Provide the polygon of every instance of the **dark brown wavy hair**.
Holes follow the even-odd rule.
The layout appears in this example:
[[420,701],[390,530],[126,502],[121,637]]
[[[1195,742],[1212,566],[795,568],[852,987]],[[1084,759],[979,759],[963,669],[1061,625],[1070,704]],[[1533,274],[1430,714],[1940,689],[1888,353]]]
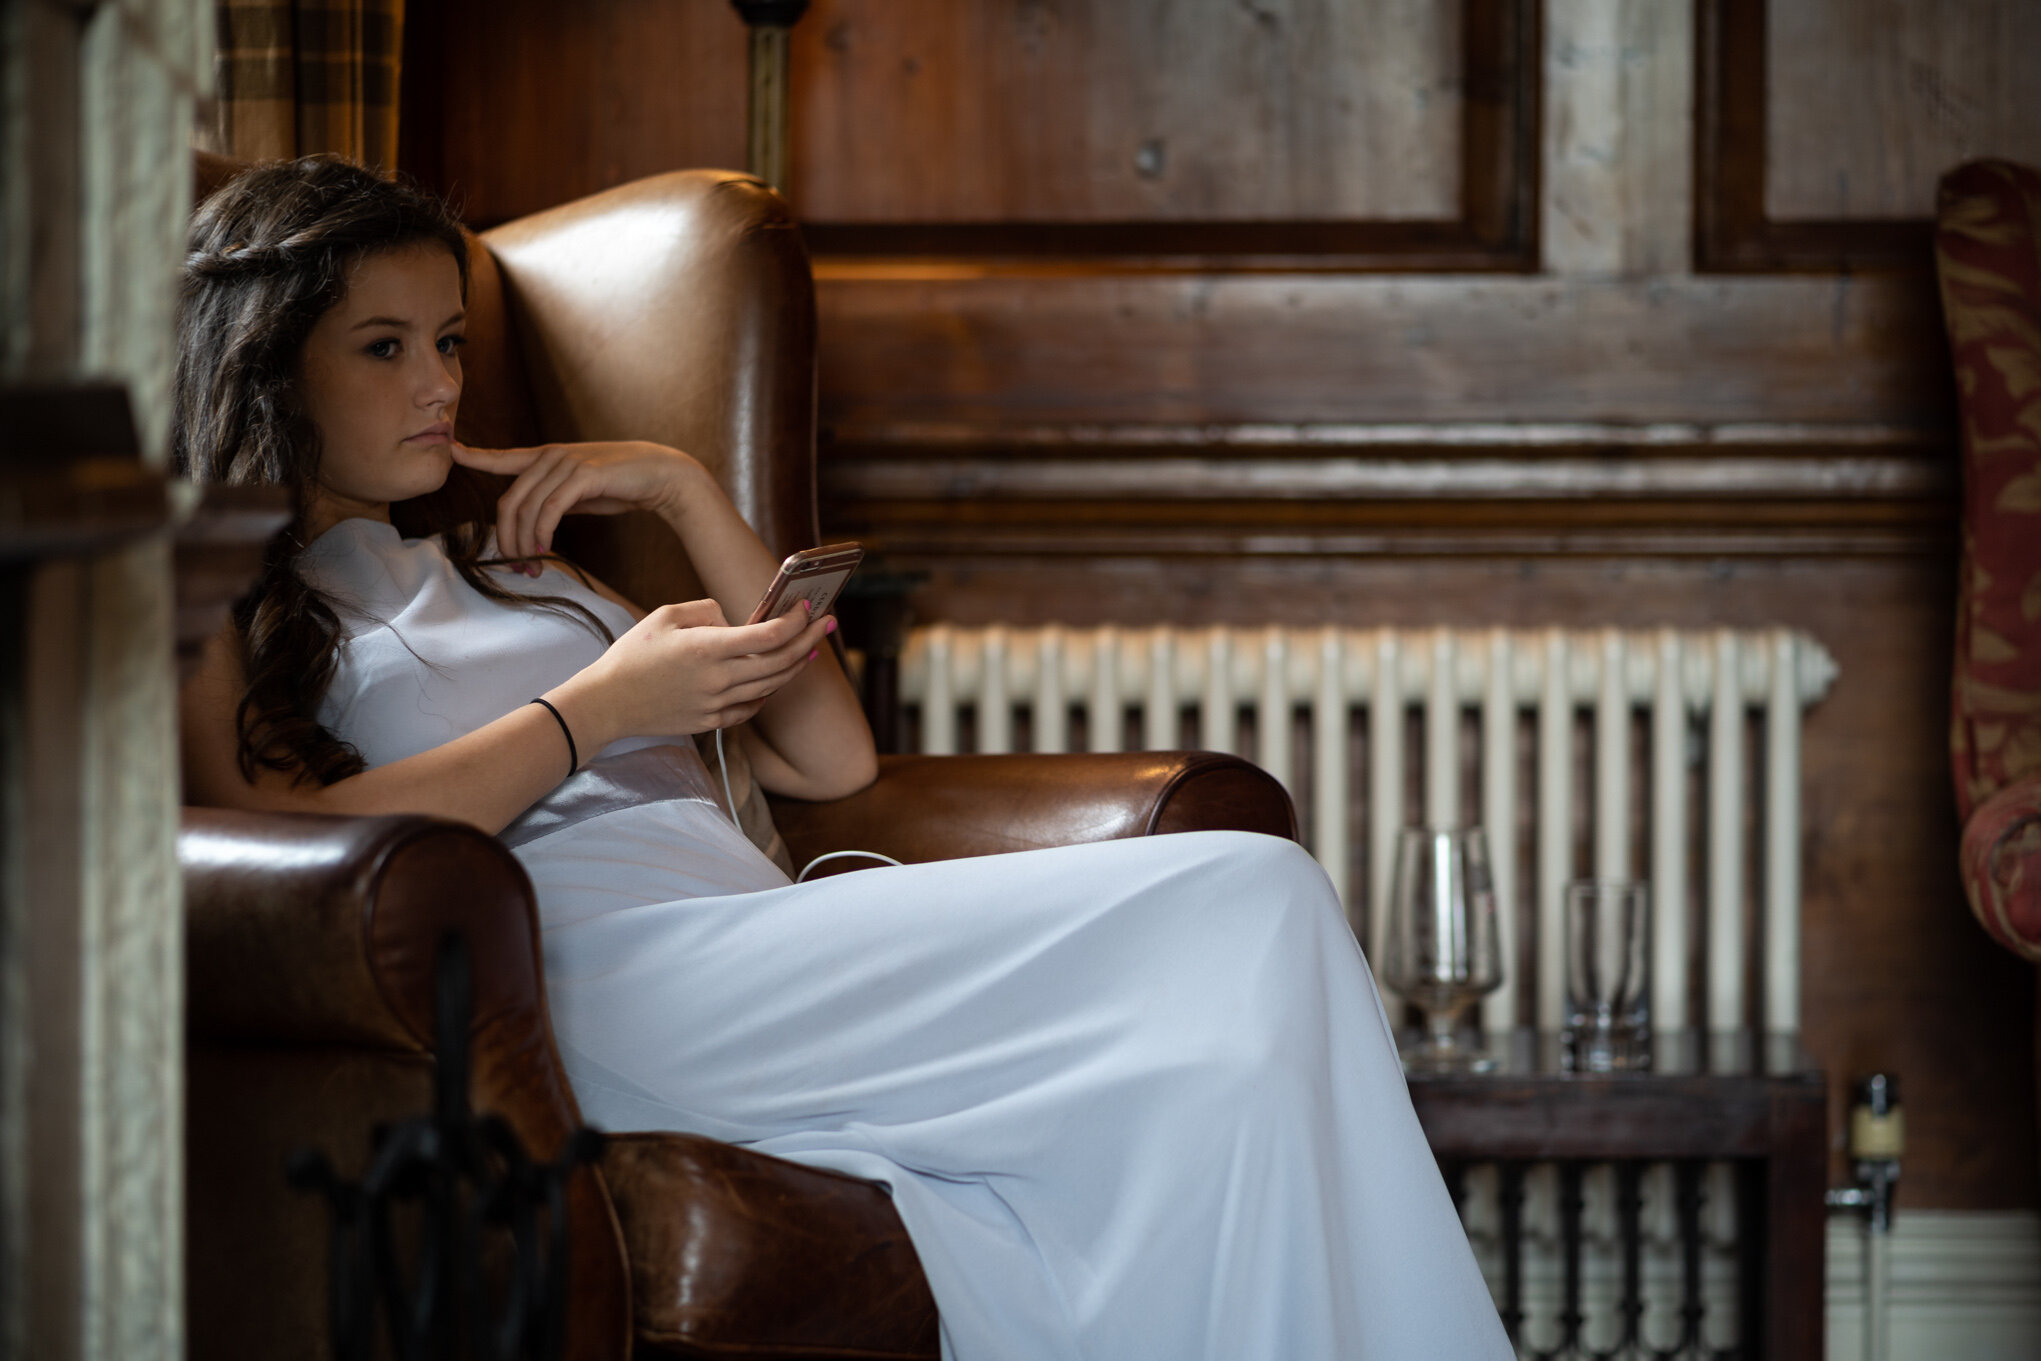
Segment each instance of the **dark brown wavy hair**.
[[[305,544],[303,516],[320,467],[320,438],[296,388],[302,349],[316,321],[343,299],[352,270],[366,256],[421,243],[442,244],[457,262],[464,300],[468,281],[468,247],[459,224],[440,199],[401,179],[392,182],[336,156],[315,156],[254,166],[224,185],[193,214],[179,305],[173,455],[177,471],[197,482],[285,487],[292,493],[293,519],[266,547],[262,575],[233,611],[247,685],[236,709],[237,759],[244,778],[253,779],[258,766],[328,785],[364,769],[364,759],[315,717],[335,674],[340,623],[331,603],[300,576],[296,561]],[[573,615],[608,642],[610,630],[576,601],[515,594],[490,581],[480,557],[494,498],[481,484],[460,477],[440,492],[392,510],[405,534],[444,533],[448,556],[467,583],[491,599]]]

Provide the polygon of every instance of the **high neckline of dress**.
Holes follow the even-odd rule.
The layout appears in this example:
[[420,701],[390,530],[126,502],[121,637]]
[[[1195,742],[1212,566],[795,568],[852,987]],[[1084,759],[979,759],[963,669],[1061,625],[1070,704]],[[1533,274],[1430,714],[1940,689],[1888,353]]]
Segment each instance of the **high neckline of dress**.
[[301,557],[322,558],[345,552],[354,547],[393,547],[407,541],[391,522],[364,517],[348,517],[335,522],[301,550]]

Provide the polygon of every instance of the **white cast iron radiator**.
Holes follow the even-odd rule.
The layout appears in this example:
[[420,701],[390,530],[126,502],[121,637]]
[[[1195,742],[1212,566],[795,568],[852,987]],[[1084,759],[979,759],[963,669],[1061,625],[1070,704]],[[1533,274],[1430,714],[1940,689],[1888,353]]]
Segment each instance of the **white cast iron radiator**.
[[[1340,891],[1371,959],[1380,958],[1389,855],[1398,827],[1484,825],[1491,834],[1507,978],[1483,1010],[1484,1029],[1499,1031],[1521,1022],[1556,1030],[1561,1018],[1560,891],[1572,877],[1646,878],[1652,887],[1654,1025],[1662,1029],[1798,1029],[1800,715],[1835,678],[1835,661],[1814,639],[1792,631],[964,627],[938,625],[914,630],[901,661],[901,694],[923,753],[1201,748],[1241,753],[1273,773],[1296,799],[1306,841]],[[1532,987],[1517,976],[1520,932],[1536,943]],[[1689,967],[1691,926],[1705,944],[1698,988]],[[1762,960],[1762,988],[1746,989],[1746,958]]]
[[[1837,668],[1819,642],[1793,631],[935,627],[912,633],[899,672],[909,736],[924,753],[1205,748],[1241,753],[1276,775],[1296,800],[1307,843],[1340,889],[1359,938],[1379,959],[1391,847],[1396,829],[1413,824],[1490,829],[1507,981],[1483,1008],[1485,1030],[1558,1029],[1561,1017],[1560,890],[1573,877],[1646,878],[1652,887],[1654,1025],[1757,1032],[1799,1029],[1800,713],[1824,694]],[[1526,1357],[1604,1345],[1632,1325],[1667,1358],[1735,1354],[1748,1339],[1740,1296],[1736,1184],[1729,1164],[1650,1164],[1629,1192],[1642,1257],[1637,1321],[1628,1325],[1621,1291],[1624,1193],[1614,1165],[1482,1164],[1462,1169],[1459,1198],[1471,1241]],[[1581,1306],[1571,1319],[1562,1298],[1563,1202],[1580,1199]],[[1513,1248],[1503,1207],[1521,1206]],[[1519,1288],[1507,1286],[1509,1254],[1523,1267]]]

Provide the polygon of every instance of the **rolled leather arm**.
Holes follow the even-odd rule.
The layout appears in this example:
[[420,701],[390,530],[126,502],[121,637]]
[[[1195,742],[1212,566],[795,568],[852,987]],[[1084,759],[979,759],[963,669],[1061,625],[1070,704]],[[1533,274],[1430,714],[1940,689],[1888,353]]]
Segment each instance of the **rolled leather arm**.
[[342,817],[185,808],[178,843],[186,894],[189,1028],[196,1037],[307,1043],[338,1043],[426,1052],[431,1048],[433,975],[440,941],[456,929],[468,938],[477,1022],[544,1005],[538,968],[533,891],[521,867],[498,842],[470,826],[418,816]]
[[1169,752],[882,757],[875,784],[847,798],[818,804],[776,799],[773,815],[797,865],[831,850],[871,850],[911,863],[1191,830],[1248,830],[1296,839],[1296,818],[1287,793],[1275,779],[1246,760],[1217,752]]
[[[456,930],[468,941],[470,964],[469,1093],[473,1110],[503,1115],[534,1159],[554,1159],[581,1118],[553,1044],[542,981],[534,895],[522,867],[498,841],[467,825],[417,816],[349,818],[186,808],[178,842],[186,890],[187,1022],[192,1061],[194,1192],[226,1226],[280,1225],[292,1212],[275,1171],[283,1150],[312,1143],[346,1160],[369,1143],[369,1113],[335,1113],[290,1079],[276,1052],[296,1050],[302,1075],[323,1073],[381,1095],[395,1089],[392,1069],[417,1069],[433,1051],[435,970],[443,940]],[[572,1361],[625,1355],[629,1345],[629,1301],[619,1228],[601,1178],[584,1172],[571,1177],[566,1190],[573,1289],[567,1321]],[[194,1234],[196,1260],[233,1264],[237,1253],[291,1252],[256,1229],[244,1234],[209,1222]],[[280,1310],[256,1309],[258,1334],[294,1333],[304,1325],[287,1300]],[[236,1310],[215,1307],[209,1316],[223,1336],[234,1335]],[[269,1275],[260,1260],[240,1266],[285,1290],[290,1271]]]
[[2009,786],[1974,809],[1961,836],[1960,865],[1968,898],[1975,917],[1998,942],[2027,959],[2041,964],[2041,775]]

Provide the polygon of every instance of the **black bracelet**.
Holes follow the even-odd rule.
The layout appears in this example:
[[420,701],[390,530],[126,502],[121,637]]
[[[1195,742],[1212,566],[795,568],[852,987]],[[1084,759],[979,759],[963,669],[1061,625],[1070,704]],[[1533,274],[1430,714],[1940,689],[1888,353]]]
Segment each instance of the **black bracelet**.
[[550,712],[558,724],[567,744],[570,758],[570,776],[578,771],[578,753],[574,739],[566,721],[554,705],[545,699],[535,697],[530,703],[541,705]]

